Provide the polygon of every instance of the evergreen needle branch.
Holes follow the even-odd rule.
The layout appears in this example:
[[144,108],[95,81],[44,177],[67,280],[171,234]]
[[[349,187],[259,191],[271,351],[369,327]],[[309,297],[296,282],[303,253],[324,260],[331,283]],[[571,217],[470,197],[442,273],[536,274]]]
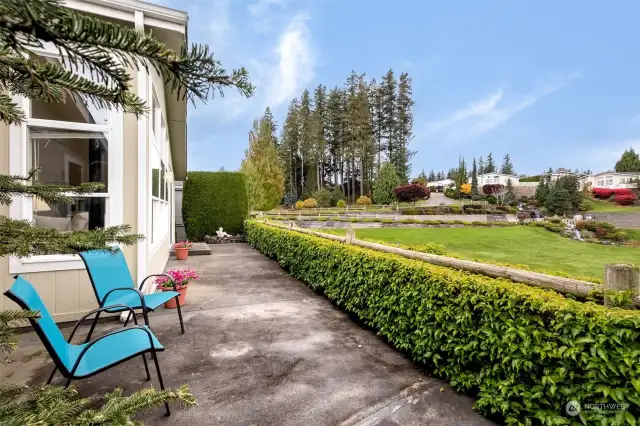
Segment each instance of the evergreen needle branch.
[[12,196],[20,195],[35,196],[48,203],[60,203],[71,204],[75,201],[73,196],[96,192],[104,188],[104,184],[97,182],[84,183],[78,186],[65,185],[61,184],[47,184],[36,182],[30,185],[19,182],[21,181],[29,181],[34,173],[30,173],[28,177],[0,175],[0,205],[7,205],[12,203]]

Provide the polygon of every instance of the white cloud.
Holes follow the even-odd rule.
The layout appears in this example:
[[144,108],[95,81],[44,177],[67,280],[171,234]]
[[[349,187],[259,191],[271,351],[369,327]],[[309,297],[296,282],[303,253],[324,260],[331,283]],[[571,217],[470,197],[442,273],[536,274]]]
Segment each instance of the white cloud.
[[430,135],[437,134],[449,141],[467,142],[489,132],[522,111],[534,105],[547,96],[569,85],[575,79],[580,75],[575,73],[567,77],[541,86],[517,100],[506,101],[505,90],[499,89],[485,98],[471,102],[466,106],[439,120],[426,123],[423,135]]
[[280,35],[275,51],[277,61],[274,65],[265,88],[265,103],[269,105],[274,109],[296,96],[314,79],[315,56],[311,43],[311,37],[306,23],[309,17],[306,13],[297,13],[290,20],[284,30]]

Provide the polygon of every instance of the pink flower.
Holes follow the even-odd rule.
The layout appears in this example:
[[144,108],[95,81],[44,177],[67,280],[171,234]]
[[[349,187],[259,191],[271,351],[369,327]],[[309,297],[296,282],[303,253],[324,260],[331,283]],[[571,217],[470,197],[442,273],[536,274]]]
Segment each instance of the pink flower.
[[192,247],[193,243],[187,240],[183,241],[181,241],[174,243],[174,247],[175,249],[184,248],[190,248]]
[[178,289],[182,287],[186,286],[193,280],[197,280],[199,277],[194,270],[190,269],[174,269],[166,272],[166,274],[173,280],[171,280],[166,276],[160,276],[156,278],[155,282],[159,289],[166,288],[173,288],[173,281]]

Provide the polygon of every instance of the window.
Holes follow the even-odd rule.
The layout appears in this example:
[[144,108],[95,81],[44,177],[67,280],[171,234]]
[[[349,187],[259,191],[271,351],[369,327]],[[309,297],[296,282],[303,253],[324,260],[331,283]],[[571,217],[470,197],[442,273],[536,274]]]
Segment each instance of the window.
[[149,147],[149,159],[151,171],[151,194],[150,223],[148,233],[150,237],[151,247],[152,254],[160,245],[160,243],[169,237],[171,226],[171,206],[172,198],[169,193],[169,179],[170,171],[167,166],[168,162],[168,134],[165,122],[165,118],[162,114],[161,107],[156,94],[155,88],[152,87],[154,116],[151,121],[150,125],[152,128]]
[[613,176],[606,176],[605,179],[605,185],[608,186],[613,186]]
[[[10,126],[10,174],[24,176],[34,168],[40,169],[32,176],[32,182],[75,185],[92,182],[102,183],[104,187],[80,196],[69,194],[74,200],[73,204],[49,203],[34,197],[21,197],[21,201],[12,203],[9,213],[11,218],[29,220],[37,227],[65,232],[101,228],[122,223],[122,112],[99,107],[78,95],[67,94],[64,103],[58,104],[47,103],[16,96],[12,99],[25,111],[27,118],[21,126]],[[36,255],[23,259],[11,257],[9,261],[9,273],[18,273],[77,269],[84,269],[83,263],[78,256],[64,255]],[[57,53],[35,48],[43,54],[36,60],[61,63]],[[67,68],[78,74],[91,78],[88,72],[79,71],[69,64]]]

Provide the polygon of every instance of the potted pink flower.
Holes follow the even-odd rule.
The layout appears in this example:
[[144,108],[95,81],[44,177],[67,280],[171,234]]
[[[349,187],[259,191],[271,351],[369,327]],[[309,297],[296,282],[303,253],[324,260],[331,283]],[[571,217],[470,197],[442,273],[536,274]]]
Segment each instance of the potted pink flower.
[[192,242],[185,240],[186,241],[181,241],[174,243],[174,248],[177,260],[185,260],[188,258],[188,254],[189,250],[192,246]]
[[[174,291],[174,284],[175,282],[176,290],[180,295],[178,299],[180,306],[184,306],[186,297],[188,284],[192,281],[199,278],[195,271],[191,269],[174,269],[166,272],[169,277],[165,276],[160,276],[156,278],[156,284],[158,289],[162,291]],[[165,303],[163,307],[170,309],[178,308],[175,298],[173,298]]]

